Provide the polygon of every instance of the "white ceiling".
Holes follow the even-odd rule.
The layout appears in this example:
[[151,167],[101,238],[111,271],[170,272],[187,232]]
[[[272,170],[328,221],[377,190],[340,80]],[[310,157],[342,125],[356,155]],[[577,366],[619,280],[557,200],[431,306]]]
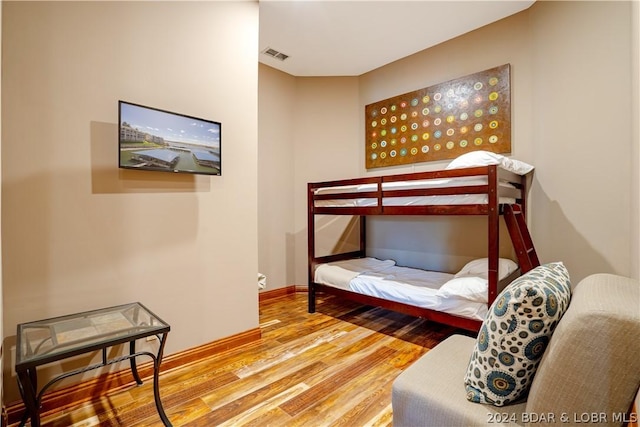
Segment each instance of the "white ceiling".
[[[514,14],[531,6],[535,0],[482,0],[452,1],[420,0],[406,1],[358,0],[354,1],[334,0],[259,0],[259,34],[260,62],[295,76],[357,76],[450,39]],[[267,47],[290,56],[284,62],[262,53]]]

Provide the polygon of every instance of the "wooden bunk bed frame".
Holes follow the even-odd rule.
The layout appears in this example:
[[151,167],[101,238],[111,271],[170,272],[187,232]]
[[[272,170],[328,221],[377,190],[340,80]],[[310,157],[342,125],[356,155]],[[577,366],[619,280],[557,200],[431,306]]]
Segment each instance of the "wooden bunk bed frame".
[[[495,165],[468,168],[350,179],[345,180],[308,183],[307,189],[308,203],[308,312],[313,313],[316,309],[316,293],[324,292],[367,305],[376,306],[477,332],[482,322],[445,313],[349,291],[313,282],[316,265],[329,262],[366,257],[366,215],[482,215],[488,218],[488,305],[492,304],[503,287],[520,274],[524,274],[540,264],[525,221],[527,185],[527,176],[518,175]],[[348,215],[360,217],[360,241],[358,250],[350,252],[317,257],[315,253],[315,215]],[[465,195],[470,194],[485,194],[489,203],[481,204],[393,206],[383,203],[384,198],[442,195]],[[499,251],[499,219],[503,215],[521,270],[501,281],[498,280]],[[383,183],[455,178],[461,177],[486,177],[486,185],[454,185],[444,188],[384,190]],[[374,206],[316,206],[316,201],[346,199],[377,199]],[[367,185],[373,184],[371,192],[317,194],[318,189],[330,187]],[[517,201],[513,204],[499,204],[500,197],[509,197]],[[499,185],[501,179],[510,182],[515,188],[506,188]]]

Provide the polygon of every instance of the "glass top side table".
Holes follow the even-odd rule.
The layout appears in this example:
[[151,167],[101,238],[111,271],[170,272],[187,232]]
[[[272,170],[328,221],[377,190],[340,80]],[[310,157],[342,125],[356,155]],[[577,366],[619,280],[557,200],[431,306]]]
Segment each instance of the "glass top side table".
[[[26,424],[27,418],[31,418],[31,424],[35,427],[40,425],[39,415],[41,401],[44,393],[50,386],[64,378],[129,359],[133,376],[138,384],[142,384],[136,365],[136,356],[150,356],[153,361],[153,384],[156,407],[164,425],[171,426],[162,406],[160,398],[158,380],[159,370],[167,334],[171,327],[139,302],[127,304],[20,324],[17,328],[16,372],[18,377],[18,384],[26,409],[20,425]],[[98,350],[102,350],[102,362],[64,373],[54,378],[37,391],[37,367],[49,363]],[[160,342],[158,353],[154,354],[147,351],[136,352],[135,347],[136,340],[153,335],[157,336]],[[113,359],[107,360],[107,349],[112,346],[129,342],[129,354]]]

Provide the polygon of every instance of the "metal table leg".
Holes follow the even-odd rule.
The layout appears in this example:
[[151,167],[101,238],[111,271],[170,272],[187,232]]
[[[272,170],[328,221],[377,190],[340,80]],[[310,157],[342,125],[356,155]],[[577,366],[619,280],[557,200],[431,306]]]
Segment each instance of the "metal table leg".
[[160,366],[166,341],[166,333],[158,337],[160,340],[160,346],[157,355],[144,351],[136,353],[134,341],[130,343],[131,354],[110,360],[106,360],[106,348],[103,352],[103,358],[102,362],[88,367],[74,370],[58,376],[52,379],[37,393],[37,372],[35,367],[27,369],[23,371],[17,372],[19,389],[25,405],[25,413],[22,418],[20,423],[20,427],[24,427],[28,419],[31,418],[31,427],[40,427],[40,402],[46,390],[55,383],[65,378],[85,372],[129,359],[131,363],[132,371],[137,383],[142,384],[135,363],[135,358],[139,356],[149,356],[153,361],[153,387],[155,404],[159,415],[165,427],[173,427],[167,416],[163,408],[160,396],[159,383],[159,378]]
[[[135,357],[132,357],[128,360],[130,360],[130,365],[133,376],[135,380],[138,385],[142,385],[143,381],[141,380],[137,370],[136,359]],[[135,348],[135,340],[130,342],[130,355],[134,355],[136,353]]]
[[25,406],[25,413],[22,418],[19,426],[22,427],[26,424],[27,419],[30,418],[32,427],[40,427],[39,405],[40,406],[36,391],[37,389],[37,378],[36,367],[23,371],[17,372],[18,384]]
[[160,339],[160,346],[157,355],[154,359],[153,385],[154,393],[154,398],[157,410],[158,413],[163,423],[167,427],[172,427],[172,425],[165,413],[162,404],[160,396],[159,385],[159,378],[160,366],[162,358],[167,335],[167,333],[157,337]]

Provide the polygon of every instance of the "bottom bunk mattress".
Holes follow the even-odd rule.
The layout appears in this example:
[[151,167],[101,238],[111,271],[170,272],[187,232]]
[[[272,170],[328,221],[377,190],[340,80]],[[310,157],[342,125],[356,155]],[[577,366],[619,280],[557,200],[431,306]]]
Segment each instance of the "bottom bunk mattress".
[[[484,320],[488,310],[487,301],[487,259],[481,259],[470,262],[459,272],[455,274],[437,272],[399,266],[392,260],[384,260],[368,257],[317,265],[313,279],[317,283],[383,299],[450,314],[474,320]],[[512,260],[500,259],[499,274],[501,278],[516,270],[517,266]]]

